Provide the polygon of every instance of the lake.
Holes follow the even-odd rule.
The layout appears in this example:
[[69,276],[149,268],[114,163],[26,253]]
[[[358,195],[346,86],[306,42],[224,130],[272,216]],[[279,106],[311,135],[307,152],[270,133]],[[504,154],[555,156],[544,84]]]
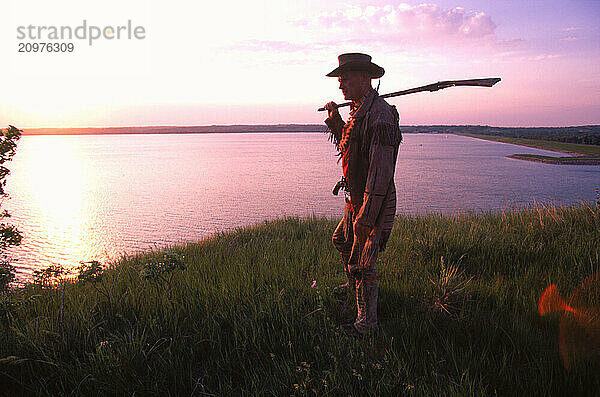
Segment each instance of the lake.
[[[277,217],[314,215],[341,218],[345,199],[330,192],[342,173],[335,150],[324,133],[231,133],[227,134],[49,136],[22,136],[13,161],[6,164],[11,171],[5,190],[12,196],[2,204],[13,214],[10,221],[24,233],[22,245],[10,250],[22,280],[35,269],[57,264],[69,267],[93,259],[106,263],[122,255],[183,242],[195,241],[211,234]],[[522,153],[557,155],[553,152],[447,134],[404,134],[396,170],[399,214],[448,213],[474,211],[494,211],[556,201],[564,205],[596,200],[595,188],[600,187],[600,166],[545,164],[506,158],[507,154]]]

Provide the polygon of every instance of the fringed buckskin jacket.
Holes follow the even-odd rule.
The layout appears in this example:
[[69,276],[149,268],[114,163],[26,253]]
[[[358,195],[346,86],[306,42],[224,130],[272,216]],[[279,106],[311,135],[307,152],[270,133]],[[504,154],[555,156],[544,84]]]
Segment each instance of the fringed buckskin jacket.
[[395,107],[389,104],[373,89],[366,94],[358,108],[352,109],[347,123],[343,122],[341,116],[329,117],[325,122],[330,131],[331,139],[336,145],[340,153],[344,175],[346,177],[350,200],[348,204],[353,214],[353,220],[361,224],[374,228],[380,237],[379,246],[380,250],[384,250],[393,225],[396,207],[396,193],[394,181],[394,175],[397,156],[402,137],[399,126],[399,115]]

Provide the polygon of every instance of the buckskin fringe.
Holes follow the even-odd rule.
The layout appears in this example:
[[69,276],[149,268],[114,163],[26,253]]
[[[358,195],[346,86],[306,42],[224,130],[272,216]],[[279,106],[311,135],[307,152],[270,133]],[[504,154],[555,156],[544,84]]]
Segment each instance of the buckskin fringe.
[[376,123],[371,129],[371,143],[379,144],[385,146],[392,146],[396,147],[400,144],[402,140],[402,136],[398,126],[390,123]]
[[[333,130],[328,124],[326,128],[323,132],[327,134],[328,134],[328,140],[333,143],[338,151],[339,153],[340,151],[340,142],[342,137],[342,133],[336,134]],[[341,122],[340,129],[342,129],[344,125],[344,122],[340,119]],[[326,122],[327,124],[327,119]]]
[[343,153],[340,147],[340,141],[336,136],[333,131],[332,131],[328,128],[324,133],[328,134],[328,140],[334,144],[337,151],[336,155],[338,158],[338,163],[340,162],[343,155]]
[[329,135],[328,138],[329,141],[333,143],[336,147],[336,149],[339,145],[339,141],[336,137],[334,133],[331,129],[328,128],[324,131],[323,132]]

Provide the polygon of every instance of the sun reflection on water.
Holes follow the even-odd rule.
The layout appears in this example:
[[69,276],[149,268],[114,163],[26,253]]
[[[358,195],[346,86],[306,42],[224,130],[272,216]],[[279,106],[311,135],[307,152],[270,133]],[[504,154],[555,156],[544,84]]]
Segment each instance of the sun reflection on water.
[[22,246],[17,251],[18,267],[27,272],[33,270],[29,264],[45,260],[49,264],[58,264],[68,268],[77,265],[79,261],[91,259],[89,255],[93,252],[94,238],[89,234],[90,224],[94,219],[94,198],[89,187],[94,181],[93,169],[88,166],[86,159],[82,157],[72,139],[64,137],[44,137],[30,142],[27,148],[19,153],[21,164],[26,165],[26,169],[19,171],[27,173],[26,184],[17,187],[21,200],[27,200],[27,214],[19,213],[19,207],[12,211],[18,225],[18,219],[22,217],[36,218],[35,224],[24,229],[19,226],[24,235]]

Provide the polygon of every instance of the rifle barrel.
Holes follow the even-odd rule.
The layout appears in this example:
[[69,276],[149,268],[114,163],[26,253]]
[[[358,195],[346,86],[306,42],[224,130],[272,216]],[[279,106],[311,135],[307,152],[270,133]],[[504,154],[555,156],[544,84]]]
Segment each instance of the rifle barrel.
[[[454,80],[442,81],[414,88],[404,90],[381,95],[382,98],[386,98],[406,95],[419,92],[427,91],[431,92],[450,87],[457,86],[474,86],[491,87],[500,81],[501,81],[501,78],[486,78],[482,79]],[[337,108],[348,106],[353,102],[345,102],[337,105]],[[327,110],[323,107],[318,109],[318,111],[322,111]]]

